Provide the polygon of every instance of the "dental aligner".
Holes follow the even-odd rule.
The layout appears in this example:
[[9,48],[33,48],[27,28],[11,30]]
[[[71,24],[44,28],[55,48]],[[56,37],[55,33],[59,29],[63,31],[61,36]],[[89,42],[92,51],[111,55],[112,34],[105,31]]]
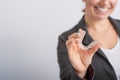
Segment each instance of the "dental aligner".
[[[81,39],[80,40],[80,47],[85,50],[89,50],[90,49],[95,45],[99,42],[95,40],[91,42],[88,46],[83,45],[82,42],[83,38],[85,37],[86,31],[83,31],[83,34]],[[78,31],[79,36],[81,34],[79,32],[81,31]]]

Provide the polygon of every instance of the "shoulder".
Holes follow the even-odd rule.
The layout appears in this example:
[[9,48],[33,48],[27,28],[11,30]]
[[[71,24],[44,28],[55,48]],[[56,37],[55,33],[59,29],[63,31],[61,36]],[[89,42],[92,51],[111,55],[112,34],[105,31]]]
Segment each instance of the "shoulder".
[[72,27],[72,28],[67,30],[60,34],[58,38],[61,39],[65,40],[66,41],[70,35],[78,31],[79,27],[78,28],[78,24]]
[[109,17],[110,21],[111,21],[117,25],[120,25],[120,20],[118,19],[114,19],[116,18]]
[[116,31],[119,35],[120,37],[120,20],[109,17],[110,20],[112,24]]
[[114,21],[120,24],[120,20],[118,19],[113,19]]

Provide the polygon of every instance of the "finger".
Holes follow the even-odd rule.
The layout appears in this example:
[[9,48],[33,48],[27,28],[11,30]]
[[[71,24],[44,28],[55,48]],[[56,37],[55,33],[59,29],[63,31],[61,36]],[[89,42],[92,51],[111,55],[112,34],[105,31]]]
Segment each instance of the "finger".
[[68,39],[75,38],[80,38],[80,35],[79,34],[75,32],[76,33],[71,34],[68,38]]
[[68,40],[73,41],[78,45],[79,43],[80,45],[80,39],[81,35],[78,34],[80,33],[73,33],[73,34],[69,36]]
[[79,29],[77,33],[74,33],[70,35],[68,39],[70,39],[68,40],[74,39],[75,43],[81,46],[79,47],[82,49],[83,49],[87,50],[86,45],[85,47],[82,43],[83,38],[84,39],[86,32],[81,29]]
[[86,32],[81,29],[79,29],[78,32],[76,32],[72,34],[68,37],[68,39],[75,38],[79,38],[81,41],[81,43],[83,39],[86,33]]
[[71,39],[66,41],[66,45],[69,51],[73,46],[73,48],[77,48],[76,47],[79,43],[80,42],[76,39],[72,39],[74,38]]
[[69,52],[70,48],[74,45],[72,45],[72,40],[67,40],[66,42],[66,46]]
[[95,40],[93,41],[87,46],[85,47],[88,49],[90,49],[97,44],[98,44],[98,41]]
[[81,43],[80,43],[79,47],[80,45],[80,49],[87,50],[89,49]]
[[68,42],[66,42],[68,50],[69,57],[70,56],[71,56],[78,51],[77,45],[73,39],[69,40]]
[[66,42],[66,47],[68,48],[70,44],[70,41],[68,39]]
[[91,48],[88,50],[88,52],[92,57],[94,55],[96,51],[100,48],[100,44],[98,43],[96,44]]

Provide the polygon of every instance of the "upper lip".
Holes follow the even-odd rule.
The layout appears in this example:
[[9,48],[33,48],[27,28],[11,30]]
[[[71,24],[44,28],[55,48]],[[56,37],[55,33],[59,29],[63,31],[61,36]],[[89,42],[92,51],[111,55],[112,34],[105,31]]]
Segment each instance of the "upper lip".
[[109,9],[111,7],[106,7],[94,6],[97,8]]

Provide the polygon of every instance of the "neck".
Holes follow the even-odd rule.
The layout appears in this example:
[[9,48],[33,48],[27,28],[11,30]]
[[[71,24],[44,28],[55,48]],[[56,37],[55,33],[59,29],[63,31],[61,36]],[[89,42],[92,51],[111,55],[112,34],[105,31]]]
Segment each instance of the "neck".
[[102,31],[108,29],[111,25],[111,24],[108,18],[106,19],[104,19],[100,20],[102,19],[97,20],[89,17],[87,16],[85,16],[85,21],[87,25],[88,29],[92,29],[96,31]]

